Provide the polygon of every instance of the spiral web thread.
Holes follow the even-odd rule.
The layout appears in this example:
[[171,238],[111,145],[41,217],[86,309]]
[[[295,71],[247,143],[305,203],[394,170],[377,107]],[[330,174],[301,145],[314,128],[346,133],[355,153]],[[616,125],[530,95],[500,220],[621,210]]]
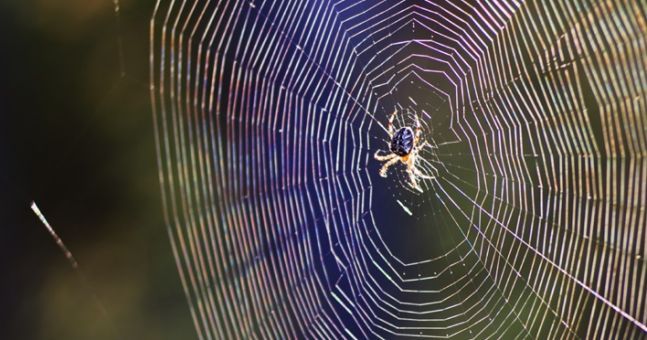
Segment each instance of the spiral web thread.
[[[382,338],[405,337],[446,338],[644,338],[647,331],[645,254],[647,190],[647,62],[645,6],[637,1],[437,1],[159,1],[150,23],[151,92],[164,211],[178,269],[198,338]],[[387,179],[380,178],[374,152],[385,147],[387,118],[398,109],[397,126],[410,125],[413,115],[419,115],[429,146],[422,151],[417,166],[434,179],[421,179],[422,194],[411,191],[402,168],[393,167]],[[396,246],[397,237],[424,245],[404,251]],[[404,215],[397,202],[414,216]]]

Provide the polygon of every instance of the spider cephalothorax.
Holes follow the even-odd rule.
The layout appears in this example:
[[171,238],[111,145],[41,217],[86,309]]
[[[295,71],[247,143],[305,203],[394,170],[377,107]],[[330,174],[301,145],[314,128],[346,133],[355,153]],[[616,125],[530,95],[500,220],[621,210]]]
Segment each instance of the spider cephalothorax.
[[415,124],[414,128],[406,126],[394,131],[393,122],[398,110],[393,112],[388,121],[387,132],[390,139],[389,145],[390,153],[385,155],[380,155],[380,150],[377,151],[374,156],[377,161],[386,161],[378,173],[383,177],[387,177],[387,171],[392,165],[399,161],[406,165],[406,170],[409,176],[411,186],[415,189],[422,192],[422,190],[418,183],[418,178],[424,178],[429,179],[433,177],[423,175],[416,166],[417,157],[421,149],[427,145],[421,138],[422,131],[418,116],[415,117]]

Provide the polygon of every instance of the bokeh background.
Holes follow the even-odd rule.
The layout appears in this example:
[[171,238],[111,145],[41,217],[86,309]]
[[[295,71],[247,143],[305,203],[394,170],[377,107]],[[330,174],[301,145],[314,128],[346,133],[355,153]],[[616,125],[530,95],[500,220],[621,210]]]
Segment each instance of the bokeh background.
[[[148,86],[148,21],[154,2],[150,0],[121,0],[118,13],[112,0],[5,0],[0,3],[0,185],[0,320],[0,339],[186,339],[195,337],[162,218]],[[75,271],[28,206],[34,200],[79,262],[82,275]]]

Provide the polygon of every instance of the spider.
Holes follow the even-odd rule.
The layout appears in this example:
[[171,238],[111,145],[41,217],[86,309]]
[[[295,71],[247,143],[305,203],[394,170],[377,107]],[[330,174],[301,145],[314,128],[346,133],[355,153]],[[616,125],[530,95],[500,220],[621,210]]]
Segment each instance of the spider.
[[393,126],[393,122],[397,113],[396,109],[391,115],[388,121],[387,130],[390,139],[389,146],[390,153],[385,155],[380,154],[381,150],[376,151],[374,158],[379,161],[385,161],[379,172],[380,176],[387,177],[387,172],[390,167],[399,161],[406,165],[406,170],[408,174],[411,187],[417,191],[422,192],[422,188],[418,184],[418,178],[431,179],[435,177],[423,175],[416,166],[416,162],[420,151],[427,145],[426,141],[421,141],[422,130],[417,114],[415,117],[415,127],[404,126],[395,131]]

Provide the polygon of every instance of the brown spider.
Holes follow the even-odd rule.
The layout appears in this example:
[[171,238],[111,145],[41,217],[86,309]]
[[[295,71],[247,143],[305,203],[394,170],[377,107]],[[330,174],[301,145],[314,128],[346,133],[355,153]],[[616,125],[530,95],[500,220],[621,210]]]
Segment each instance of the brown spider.
[[379,161],[386,161],[379,171],[380,176],[387,177],[387,172],[390,167],[399,161],[406,165],[406,170],[409,176],[410,184],[412,188],[421,192],[423,191],[418,182],[418,178],[431,179],[435,177],[423,175],[416,166],[416,162],[419,155],[420,150],[427,146],[426,140],[421,142],[422,129],[417,114],[415,117],[415,125],[413,129],[408,126],[401,127],[396,132],[393,126],[393,122],[397,113],[396,109],[388,119],[387,132],[390,138],[389,147],[390,153],[385,155],[380,155],[380,149],[374,154],[374,158]]

